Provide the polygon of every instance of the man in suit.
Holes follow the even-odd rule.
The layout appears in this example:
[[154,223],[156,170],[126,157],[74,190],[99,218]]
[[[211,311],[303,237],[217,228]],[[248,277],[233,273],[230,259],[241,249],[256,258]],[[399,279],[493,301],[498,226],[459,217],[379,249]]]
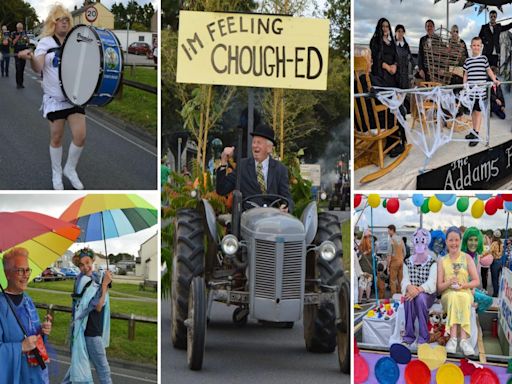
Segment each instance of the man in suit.
[[497,12],[494,10],[489,13],[490,21],[488,24],[482,25],[479,35],[484,45],[483,51],[483,55],[487,57],[490,67],[494,66],[499,67],[498,62],[500,54],[500,45],[499,41],[500,33],[508,30],[512,28],[512,22],[504,26],[496,22],[497,18]]
[[[216,192],[221,195],[226,195],[235,189],[236,183],[236,172],[241,171],[241,178],[240,187],[243,198],[254,195],[265,194],[275,194],[283,196],[288,202],[288,207],[281,205],[281,210],[285,212],[293,212],[293,201],[289,189],[288,170],[284,165],[270,156],[272,149],[275,144],[274,131],[267,125],[263,124],[259,124],[251,134],[253,136],[252,145],[252,157],[242,159],[234,172],[227,174],[228,160],[234,153],[234,147],[225,147],[221,155],[221,165],[216,172]],[[254,200],[261,205],[266,202],[268,205],[271,201],[264,199],[258,199]]]

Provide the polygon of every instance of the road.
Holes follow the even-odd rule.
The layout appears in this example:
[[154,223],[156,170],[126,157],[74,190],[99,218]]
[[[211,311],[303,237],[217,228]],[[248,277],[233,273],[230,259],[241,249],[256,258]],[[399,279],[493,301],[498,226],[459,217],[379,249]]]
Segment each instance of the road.
[[[27,65],[25,71],[25,89],[16,89],[14,62],[13,58],[10,62],[9,78],[0,77],[0,189],[17,190],[37,190],[52,189],[50,160],[49,153],[49,126],[39,110],[42,100],[41,79]],[[157,188],[157,173],[158,159],[156,143],[137,135],[127,132],[121,124],[103,118],[93,111],[98,107],[87,107],[87,134],[86,145],[77,168],[80,177],[87,190],[153,190]],[[66,158],[70,141],[70,130],[66,128],[64,143],[64,161]],[[64,178],[65,189],[72,189],[71,184]]]
[[[111,376],[113,384],[126,384],[149,383],[158,383],[157,367],[153,367],[134,364],[131,362],[122,362],[110,360],[109,363],[111,370]],[[61,383],[70,365],[70,359],[69,354],[67,351],[59,349],[50,354],[51,358],[51,363],[49,367],[50,383]],[[93,375],[96,376],[94,368],[93,370]],[[95,377],[97,382],[97,377]]]
[[301,384],[312,383],[333,384],[350,383],[350,376],[342,374],[339,370],[337,354],[312,354],[305,351],[302,322],[296,322],[293,329],[278,329],[262,325],[252,320],[245,327],[236,327],[231,320],[233,308],[214,302],[211,319],[207,332],[204,364],[202,371],[190,371],[187,366],[185,351],[174,349],[170,339],[170,301],[162,301],[161,348],[161,384],[199,383],[206,384],[243,382],[245,384],[282,384],[286,383]]

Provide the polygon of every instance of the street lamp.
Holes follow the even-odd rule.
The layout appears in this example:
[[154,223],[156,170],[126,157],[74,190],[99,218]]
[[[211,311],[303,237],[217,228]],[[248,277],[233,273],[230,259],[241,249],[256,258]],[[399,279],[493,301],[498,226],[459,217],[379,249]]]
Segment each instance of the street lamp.
[[128,55],[129,37],[129,33],[130,21],[130,17],[131,16],[127,15],[127,28],[126,45],[126,56],[125,63],[128,64]]

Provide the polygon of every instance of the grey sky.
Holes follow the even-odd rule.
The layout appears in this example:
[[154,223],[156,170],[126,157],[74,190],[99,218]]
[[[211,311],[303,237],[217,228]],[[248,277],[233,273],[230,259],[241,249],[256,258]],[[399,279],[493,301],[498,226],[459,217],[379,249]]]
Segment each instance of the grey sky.
[[[493,228],[504,228],[506,223],[507,213],[503,210],[499,210],[492,216],[487,215],[484,211],[482,218],[476,219],[471,216],[471,207],[476,199],[470,197],[470,204],[468,209],[462,216],[458,211],[455,203],[452,207],[443,205],[442,209],[437,213],[430,212],[423,215],[423,227],[427,229],[444,229],[454,225],[460,227],[462,217],[465,227],[474,226],[481,229]],[[419,211],[413,204],[411,198],[404,200],[400,200],[400,208],[398,212],[394,214],[390,214],[387,209],[382,207],[382,203],[383,197],[396,197],[396,195],[381,195],[381,205],[377,208],[373,210],[373,222],[374,226],[386,226],[393,223],[397,228],[411,225],[419,228],[420,216]],[[369,227],[371,218],[370,207],[365,210],[359,224],[366,222]],[[354,223],[359,219],[360,211],[354,214],[353,219]],[[363,208],[363,202],[361,204],[358,208]],[[512,219],[509,225],[512,226]]]
[[[382,16],[388,19],[394,31],[396,24],[403,24],[406,29],[406,39],[411,46],[418,46],[420,37],[425,34],[424,26],[425,20],[432,19],[438,29],[441,25],[446,28],[446,0],[442,0],[434,6],[434,0],[403,0],[402,4],[399,0],[356,0],[354,4],[354,44],[368,44],[378,21]],[[449,25],[458,24],[460,35],[469,47],[470,40],[479,33],[481,25],[485,23],[485,17],[484,13],[477,15],[478,5],[462,10],[465,1],[462,0],[449,5]],[[505,5],[503,14],[498,11],[498,21],[512,16],[512,6]],[[511,21],[507,20],[505,24]]]
[[[0,212],[25,211],[32,211],[44,214],[58,218],[73,201],[84,196],[84,193],[64,193],[58,194],[53,192],[50,194],[27,194],[18,192],[15,194],[0,194]],[[125,252],[137,256],[140,245],[156,233],[158,229],[158,224],[148,229],[129,235],[118,238],[107,240],[107,247],[108,253],[116,253]],[[160,202],[160,196],[158,192],[143,192],[137,194],[158,209]],[[102,241],[97,242],[73,244],[70,250],[75,251],[86,245],[98,252],[104,254],[104,245]]]
[[[56,3],[55,0],[25,0],[35,9],[40,21],[44,21],[52,5]],[[83,0],[58,0],[61,4],[70,10],[73,10],[75,6],[79,7],[83,4]],[[126,5],[130,0],[101,0],[101,3],[110,9],[111,5],[115,3],[122,3]],[[158,0],[137,0],[137,3],[142,4],[152,3],[154,8],[156,9],[159,2]]]

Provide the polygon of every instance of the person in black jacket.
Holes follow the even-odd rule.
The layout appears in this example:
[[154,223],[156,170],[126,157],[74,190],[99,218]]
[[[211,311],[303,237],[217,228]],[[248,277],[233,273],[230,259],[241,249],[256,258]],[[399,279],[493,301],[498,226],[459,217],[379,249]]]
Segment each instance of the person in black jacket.
[[[500,85],[493,84],[491,88],[491,111],[497,116],[501,119],[506,119],[505,108],[505,102],[502,90]],[[498,68],[493,66],[494,67],[490,67],[497,78]]]
[[433,20],[430,19],[425,22],[425,29],[427,34],[421,38],[419,43],[418,60],[419,76],[425,81],[430,81],[430,75],[428,70],[427,59],[425,53],[425,47],[434,36],[435,25]]
[[404,36],[405,34],[405,27],[399,23],[395,28],[396,44],[396,48],[398,59],[398,82],[399,88],[404,89],[409,89],[411,85],[409,75],[410,71],[409,64],[414,68],[414,62],[409,45]]
[[500,55],[500,46],[499,39],[500,33],[508,30],[512,28],[512,22],[504,26],[499,23],[496,23],[497,16],[497,12],[493,9],[489,14],[490,22],[482,26],[480,31],[479,36],[484,44],[483,55],[487,57],[490,66],[499,67],[498,63]]
[[[288,208],[284,204],[280,207],[283,212],[293,212],[293,202],[289,187],[288,170],[284,165],[270,156],[272,149],[275,144],[274,131],[267,124],[259,124],[251,134],[253,136],[252,145],[252,157],[242,159],[240,164],[238,164],[235,171],[227,174],[228,160],[233,157],[234,151],[234,147],[225,147],[221,155],[221,165],[216,171],[216,192],[221,195],[226,195],[235,189],[237,172],[241,171],[241,180],[240,187],[243,199],[249,196],[264,194],[275,194],[283,196],[288,201]],[[255,199],[254,201],[260,205],[272,203],[264,199]]]
[[378,22],[374,33],[370,41],[370,45],[372,60],[371,75],[372,73],[372,83],[374,86],[393,87],[397,87],[398,85],[397,75],[398,63],[398,57],[395,44],[391,30],[391,26],[389,22],[386,18],[381,18]]

